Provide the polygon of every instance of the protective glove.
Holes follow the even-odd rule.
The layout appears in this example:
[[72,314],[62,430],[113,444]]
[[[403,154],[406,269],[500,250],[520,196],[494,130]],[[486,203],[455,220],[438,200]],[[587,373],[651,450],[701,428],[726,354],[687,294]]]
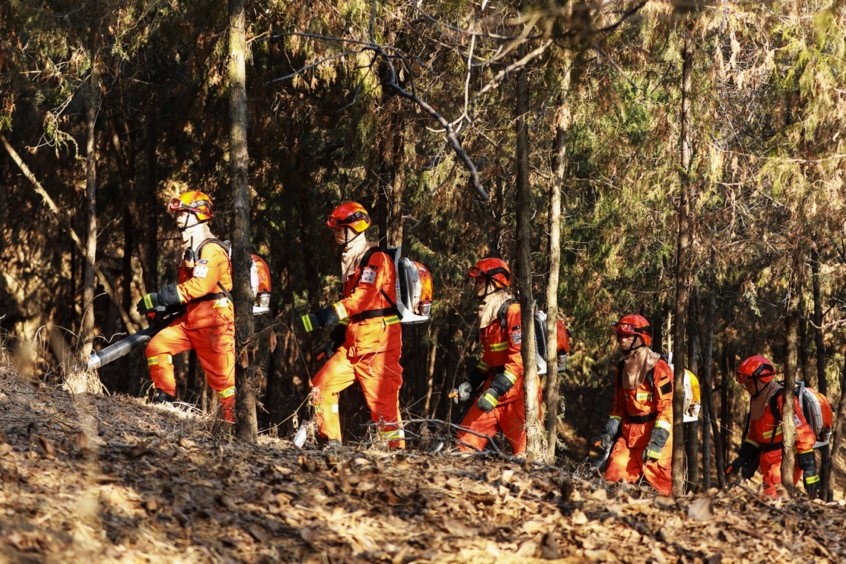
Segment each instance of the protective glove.
[[754,475],[759,465],[760,447],[748,441],[744,441],[741,446],[738,457],[725,468],[725,473],[727,476],[736,475],[739,471],[744,479],[749,479]]
[[155,292],[149,293],[142,297],[136,305],[136,309],[139,314],[144,315],[150,312],[155,312],[162,311],[171,306],[179,305],[181,301],[175,284],[169,284]]
[[619,432],[621,421],[620,417],[609,417],[609,418],[603,431],[599,436],[593,438],[591,442],[594,446],[604,452],[607,452],[613,445],[613,443]]
[[813,451],[800,453],[797,457],[797,464],[803,471],[803,482],[806,491],[811,499],[816,498],[819,493],[820,478],[816,470],[815,460]]
[[611,448],[612,444],[612,438],[608,433],[603,433],[592,440],[592,445],[601,451],[605,452]]
[[318,358],[330,358],[341,346],[345,342],[347,326],[346,324],[337,324],[330,332],[329,339],[323,344]]
[[334,306],[328,306],[320,310],[304,315],[299,318],[299,324],[303,331],[307,333],[311,332],[322,327],[336,324],[339,320],[338,314],[335,310]]
[[670,435],[669,431],[663,428],[655,426],[652,431],[649,442],[643,454],[643,461],[648,463],[660,459],[662,450]]
[[453,399],[454,403],[456,403],[468,401],[473,390],[472,384],[470,382],[464,381],[455,390],[454,388],[451,394],[450,394]]
[[477,403],[477,407],[484,412],[488,413],[494,409],[497,406],[500,396],[499,392],[494,388],[490,387],[482,394]]

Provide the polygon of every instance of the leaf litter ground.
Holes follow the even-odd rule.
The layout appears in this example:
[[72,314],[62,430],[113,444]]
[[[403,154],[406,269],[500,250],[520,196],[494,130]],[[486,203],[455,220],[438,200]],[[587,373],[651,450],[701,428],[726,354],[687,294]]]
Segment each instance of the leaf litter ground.
[[0,369],[0,561],[19,562],[526,562],[548,560],[567,562],[846,562],[846,509],[842,500],[827,504],[797,498],[765,503],[747,485],[674,499],[660,496],[647,487],[606,484],[583,464],[564,462],[558,467],[521,463],[494,456],[461,457],[450,453],[429,454],[413,450],[401,453],[350,448],[299,450],[289,440],[262,436],[256,446],[234,440],[209,418],[170,407],[149,406],[130,396],[73,395]]

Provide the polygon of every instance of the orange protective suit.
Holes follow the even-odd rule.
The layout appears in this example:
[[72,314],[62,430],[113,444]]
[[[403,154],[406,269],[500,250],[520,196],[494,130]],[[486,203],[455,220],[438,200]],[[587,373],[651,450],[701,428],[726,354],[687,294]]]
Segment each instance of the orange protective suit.
[[176,387],[172,356],[181,352],[192,349],[196,350],[198,360],[205,373],[209,386],[218,395],[224,420],[234,423],[235,383],[235,338],[233,305],[227,294],[232,289],[232,275],[228,252],[222,245],[205,241],[199,248],[196,264],[191,269],[183,262],[179,269],[177,290],[181,301],[186,304],[186,312],[156,334],[146,346],[146,355],[150,375],[156,389],[176,397]]
[[348,321],[344,343],[321,368],[312,380],[312,402],[315,408],[319,434],[330,440],[341,441],[341,429],[339,415],[339,393],[356,381],[360,384],[373,421],[377,424],[380,438],[387,441],[390,448],[404,448],[405,444],[399,407],[399,391],[402,384],[402,368],[400,364],[402,333],[396,305],[396,269],[392,258],[384,252],[371,249],[344,284],[344,298],[332,305],[341,322]]
[[[754,420],[750,418],[746,435],[743,441],[750,443],[754,446],[760,448],[759,469],[763,477],[764,493],[769,496],[774,498],[778,496],[778,488],[781,483],[781,466],[783,446],[783,441],[781,417],[777,413],[773,413],[769,400],[761,416]],[[812,452],[816,440],[814,432],[806,420],[797,398],[794,395],[793,418],[796,433],[796,440],[795,444],[797,453]],[[780,387],[774,387],[775,399],[778,407],[779,413],[783,413],[783,395]],[[803,473],[797,463],[794,469],[793,483],[797,484]]]
[[[503,371],[514,382],[511,388],[499,398],[497,405],[487,414],[476,405],[476,398],[472,398],[472,403],[460,426],[471,431],[460,430],[457,434],[458,449],[465,452],[482,451],[492,437],[500,430],[509,442],[515,455],[522,455],[526,448],[526,415],[523,362],[521,352],[521,311],[519,303],[514,302],[508,307],[505,315],[506,323],[504,328],[499,317],[480,331],[479,337],[482,348],[482,355],[477,369],[487,375],[484,384],[479,388],[482,392],[490,387],[496,374]],[[541,401],[541,392],[539,391],[539,404]]]
[[[610,416],[621,420],[621,433],[611,452],[605,476],[608,481],[614,482],[618,481],[635,482],[642,476],[657,490],[664,495],[672,495],[672,435],[673,413],[672,401],[673,391],[673,373],[666,361],[662,357],[654,366],[637,388],[630,389],[623,386],[622,363],[616,368],[614,400]],[[644,463],[643,454],[650,440],[652,431],[657,426],[666,429],[670,434],[657,461]]]

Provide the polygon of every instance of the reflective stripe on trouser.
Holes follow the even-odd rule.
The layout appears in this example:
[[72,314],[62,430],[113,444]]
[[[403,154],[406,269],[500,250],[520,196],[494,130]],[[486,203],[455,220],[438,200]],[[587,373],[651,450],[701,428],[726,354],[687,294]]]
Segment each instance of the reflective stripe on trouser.
[[[525,404],[522,395],[513,401],[498,405],[491,411],[486,413],[479,409],[476,404],[472,404],[461,423],[461,427],[472,430],[475,434],[462,430],[457,433],[458,449],[464,452],[480,451],[485,448],[490,438],[496,435],[497,431],[501,431],[511,445],[514,455],[522,455],[526,448],[526,415]],[[475,402],[477,398],[470,398]]]
[[157,389],[174,396],[176,392],[172,355],[193,349],[197,352],[197,358],[205,374],[209,387],[218,394],[226,417],[226,403],[234,406],[235,364],[235,352],[234,325],[226,325],[193,329],[186,329],[181,322],[177,321],[157,333],[146,346],[146,354],[150,376]]
[[357,381],[360,385],[367,405],[371,412],[371,419],[377,424],[381,437],[387,440],[390,448],[404,448],[405,444],[399,408],[399,391],[402,384],[402,368],[399,362],[401,353],[401,348],[383,352],[369,353],[357,357],[347,358],[348,347],[344,345],[326,362],[313,379],[312,401],[315,411],[319,434],[330,440],[341,440],[341,429],[338,405],[339,393]]
[[661,452],[661,456],[657,461],[646,464],[643,461],[643,454],[650,439],[655,421],[644,423],[623,423],[621,437],[616,441],[610,455],[605,475],[606,480],[610,482],[625,481],[633,484],[642,476],[659,492],[664,495],[672,495],[672,433],[667,440]]
[[[762,473],[763,480],[764,494],[772,498],[777,498],[783,486],[781,476],[782,449],[778,449],[760,454],[760,462],[758,470]],[[802,475],[802,471],[797,464],[794,468],[793,484],[797,485]]]

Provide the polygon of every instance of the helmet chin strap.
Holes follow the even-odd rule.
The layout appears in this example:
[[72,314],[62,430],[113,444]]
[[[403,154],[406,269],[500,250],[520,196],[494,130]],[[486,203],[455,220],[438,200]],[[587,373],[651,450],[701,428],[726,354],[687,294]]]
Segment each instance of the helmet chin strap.
[[764,391],[765,387],[763,388],[759,386],[760,380],[756,378],[752,380],[755,384],[755,388],[756,392],[754,394],[750,394],[752,399],[757,397]]
[[183,242],[188,243],[193,247],[194,240],[197,239],[197,240],[201,239],[202,229],[203,223],[195,223],[194,225],[181,227],[180,230],[182,236]]
[[[632,345],[627,349],[622,349],[623,354],[627,357],[632,353],[640,348],[644,347],[645,345],[644,341],[639,335],[635,335],[635,339],[632,341]],[[635,342],[639,342],[638,346],[634,346]]]
[[344,231],[344,242],[339,245],[341,252],[345,252],[352,242],[356,240],[359,236],[363,235],[364,231],[356,233],[351,239],[348,234],[354,230],[351,229],[345,226]]
[[[489,296],[499,291],[505,289],[500,287],[492,280],[486,278],[485,292],[476,296],[479,302],[483,301]],[[493,288],[489,291],[488,290],[489,288]]]

